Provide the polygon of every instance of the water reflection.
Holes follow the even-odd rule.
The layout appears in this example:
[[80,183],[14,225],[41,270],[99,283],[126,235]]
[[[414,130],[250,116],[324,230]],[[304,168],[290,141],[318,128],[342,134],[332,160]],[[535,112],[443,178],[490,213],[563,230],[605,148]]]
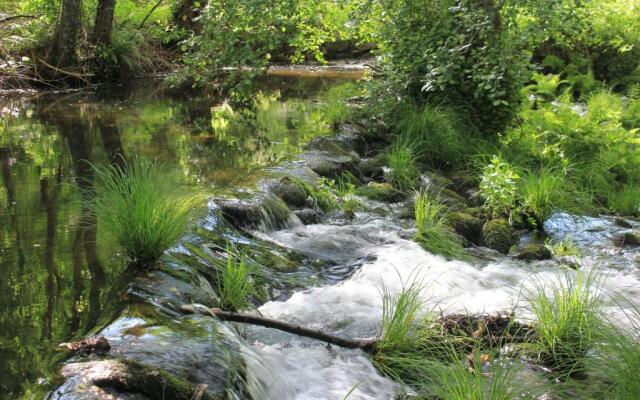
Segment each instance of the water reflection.
[[115,318],[122,309],[118,274],[124,263],[102,237],[87,202],[91,195],[93,174],[90,163],[121,163],[124,156],[142,155],[171,163],[188,178],[214,190],[233,190],[238,186],[252,185],[264,167],[291,156],[307,141],[316,135],[330,132],[332,124],[324,118],[318,94],[334,83],[315,79],[311,84],[292,81],[263,88],[254,95],[255,107],[249,111],[226,107],[224,113],[219,113],[222,102],[214,97],[178,99],[164,96],[155,89],[114,92],[106,95],[79,93],[43,96],[29,100],[0,101],[0,124],[0,159],[2,171],[0,190],[0,361],[0,399],[41,397],[49,388],[57,364],[66,355],[53,350],[56,344],[82,336]]

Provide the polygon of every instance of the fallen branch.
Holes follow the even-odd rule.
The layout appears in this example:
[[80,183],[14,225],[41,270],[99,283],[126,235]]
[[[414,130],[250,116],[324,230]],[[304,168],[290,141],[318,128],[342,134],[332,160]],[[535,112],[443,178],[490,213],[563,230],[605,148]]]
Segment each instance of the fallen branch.
[[165,0],[159,0],[152,8],[149,12],[144,18],[139,25],[137,29],[138,30],[142,29],[147,20],[153,13],[163,2]]
[[349,339],[330,334],[317,330],[307,328],[286,322],[258,316],[224,311],[217,308],[208,308],[204,306],[196,304],[184,305],[180,308],[187,313],[198,313],[218,318],[222,320],[256,325],[271,328],[301,336],[314,339],[345,348],[354,349],[359,349],[368,353],[374,353],[377,341],[373,340],[357,340]]

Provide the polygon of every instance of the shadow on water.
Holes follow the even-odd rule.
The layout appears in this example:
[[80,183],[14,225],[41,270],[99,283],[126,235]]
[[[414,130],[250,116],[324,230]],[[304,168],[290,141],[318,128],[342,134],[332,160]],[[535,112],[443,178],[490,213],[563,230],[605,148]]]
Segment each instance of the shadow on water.
[[[160,92],[155,83],[103,93],[43,94],[37,98],[0,101],[0,166],[2,170],[0,189],[0,362],[0,399],[43,397],[57,381],[57,365],[69,355],[54,350],[57,345],[118,324],[125,309],[123,323],[137,320],[132,315],[150,314],[126,299],[137,293],[146,304],[156,305],[152,299],[171,296],[182,280],[199,280],[189,270],[202,270],[212,276],[207,254],[219,260],[222,243],[216,230],[203,229],[185,244],[184,251],[173,252],[166,259],[167,266],[154,277],[123,277],[124,261],[100,230],[89,205],[93,187],[93,171],[90,164],[121,163],[124,156],[140,155],[166,162],[181,171],[186,180],[199,184],[212,192],[235,191],[250,187],[262,176],[264,169],[295,154],[314,136],[332,132],[319,110],[318,94],[336,83],[324,80],[273,80],[255,93],[257,107],[249,112],[224,106],[218,97],[205,95],[188,98],[169,97]],[[303,259],[236,234],[235,240],[250,243],[258,262],[288,266],[268,277],[280,282],[268,296],[283,295],[321,269],[316,261]],[[185,345],[181,354],[192,354],[195,363],[204,349],[214,352],[187,333],[155,327],[150,335],[132,336],[130,340],[147,340],[144,345],[155,346],[153,337],[179,338]],[[209,335],[210,322],[193,321],[201,326],[198,335]],[[171,354],[163,355],[159,347],[157,363],[166,363]],[[207,295],[211,294],[210,283],[198,281]],[[294,270],[302,264],[304,272]]]

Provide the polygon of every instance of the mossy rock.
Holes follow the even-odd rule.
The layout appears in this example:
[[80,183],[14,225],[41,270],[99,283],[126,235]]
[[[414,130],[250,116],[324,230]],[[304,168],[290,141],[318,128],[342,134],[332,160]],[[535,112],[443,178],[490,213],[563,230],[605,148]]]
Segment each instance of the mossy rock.
[[318,213],[314,210],[310,208],[303,208],[305,209],[295,210],[294,213],[301,221],[303,224],[307,225],[312,224],[316,224],[320,222],[320,217]]
[[403,199],[404,195],[393,187],[394,186],[388,183],[383,183],[371,182],[364,186],[360,186],[356,188],[356,194],[373,200],[384,202],[397,202]]
[[453,209],[458,210],[462,210],[468,208],[468,203],[466,199],[457,193],[452,190],[445,188],[437,190],[438,196],[443,203]]
[[447,214],[446,219],[448,225],[458,234],[468,241],[475,244],[479,244],[482,240],[483,222],[478,218],[462,212],[454,212]]
[[380,179],[384,176],[384,172],[383,168],[385,164],[385,159],[382,157],[377,157],[375,158],[370,158],[361,160],[357,167],[360,173],[360,175],[366,178],[376,179]]
[[284,177],[279,180],[272,182],[268,185],[270,192],[282,200],[291,208],[298,208],[305,207],[307,202],[307,195],[303,188],[288,177]]
[[520,260],[529,261],[543,260],[547,260],[552,258],[552,254],[550,250],[545,246],[541,244],[536,243],[532,243],[526,245],[515,254],[515,257]]
[[439,189],[444,188],[448,188],[450,189],[455,187],[455,184],[449,179],[441,175],[434,172],[428,172],[423,175],[422,179],[426,186],[430,188],[434,187]]
[[469,207],[462,210],[460,212],[470,215],[477,218],[481,220],[487,220],[487,216],[485,211],[483,207],[479,206],[475,206],[477,207]]
[[516,245],[518,241],[518,238],[512,228],[506,220],[502,219],[494,219],[484,224],[482,232],[484,244],[488,247],[502,253],[507,254],[512,246]]
[[613,240],[616,245],[621,247],[624,246],[640,246],[640,232],[634,231],[628,231],[614,236]]

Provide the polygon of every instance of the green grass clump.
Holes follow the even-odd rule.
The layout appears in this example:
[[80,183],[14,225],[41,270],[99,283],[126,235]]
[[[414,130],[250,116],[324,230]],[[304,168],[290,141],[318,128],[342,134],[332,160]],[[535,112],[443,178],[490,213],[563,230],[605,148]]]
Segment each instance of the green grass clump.
[[[487,361],[487,354],[475,351],[468,359],[467,363],[458,361],[439,368],[437,373],[438,381],[435,389],[435,393],[438,399],[447,400],[512,400],[525,398],[526,389],[521,385],[516,384],[516,378],[521,369],[519,365],[499,360]],[[481,371],[483,363],[486,367],[486,371]],[[474,367],[469,366],[470,362]]]
[[535,342],[539,347],[541,361],[550,367],[560,376],[567,376],[584,373],[585,367],[585,361],[588,353],[596,347],[596,334],[602,325],[603,300],[600,292],[601,286],[597,276],[593,274],[585,274],[578,272],[573,276],[569,273],[558,276],[557,280],[549,283],[537,282],[533,289],[529,290],[526,297],[536,318],[534,325],[537,337]]
[[447,258],[452,258],[463,259],[467,257],[459,237],[455,233],[451,231],[445,221],[446,217],[445,206],[433,195],[424,190],[415,193],[415,206],[416,232],[414,236],[414,240],[427,250],[435,254],[443,255]]
[[227,256],[226,264],[219,271],[218,287],[220,299],[220,307],[225,310],[236,311],[248,308],[253,304],[250,301],[250,296],[256,292],[253,280],[246,259],[245,255],[234,248],[228,245],[226,250]]
[[339,200],[339,206],[348,217],[352,219],[358,211],[362,211],[366,208],[356,195],[356,184],[354,183],[355,177],[349,173],[344,173],[338,180],[335,185],[335,189]]
[[202,202],[203,197],[181,184],[177,174],[158,163],[138,157],[124,162],[122,167],[117,165],[95,166],[96,179],[93,207],[98,220],[98,227],[113,237],[133,262],[142,265],[147,265],[154,262],[184,234],[197,206]]
[[571,235],[567,235],[561,239],[563,240],[557,241],[549,239],[545,240],[545,245],[551,252],[555,256],[582,256],[580,251],[575,244]]
[[308,197],[312,199],[318,209],[326,212],[335,210],[339,208],[338,197],[333,193],[332,188],[334,186],[335,182],[326,178],[319,179],[316,185],[312,185],[298,178],[291,178],[293,182],[301,188],[305,192]]
[[629,216],[640,216],[640,185],[634,184],[625,184],[621,190],[610,195],[609,200],[609,205],[612,210],[622,215]]
[[414,189],[420,174],[416,164],[414,149],[408,140],[399,137],[393,144],[387,156],[387,160],[390,170],[388,174],[388,180],[397,190],[404,192]]
[[605,392],[601,398],[620,400],[631,400],[640,399],[640,358],[640,339],[636,336],[640,329],[640,310],[637,305],[627,304],[630,308],[625,314],[629,321],[622,323],[616,320],[609,320],[605,326],[599,332],[598,338],[600,343],[599,347],[590,361],[589,371],[602,378],[606,385]]
[[569,206],[568,194],[571,192],[567,189],[569,185],[564,178],[564,175],[549,168],[543,168],[538,171],[526,174],[522,177],[519,183],[519,195],[523,212],[535,221],[537,227],[541,229],[544,222],[552,213]]
[[406,142],[412,144],[415,156],[418,161],[434,168],[445,168],[460,164],[469,153],[469,142],[473,138],[463,135],[461,120],[455,111],[449,108],[427,105],[421,107],[409,104],[398,112],[396,129]]

